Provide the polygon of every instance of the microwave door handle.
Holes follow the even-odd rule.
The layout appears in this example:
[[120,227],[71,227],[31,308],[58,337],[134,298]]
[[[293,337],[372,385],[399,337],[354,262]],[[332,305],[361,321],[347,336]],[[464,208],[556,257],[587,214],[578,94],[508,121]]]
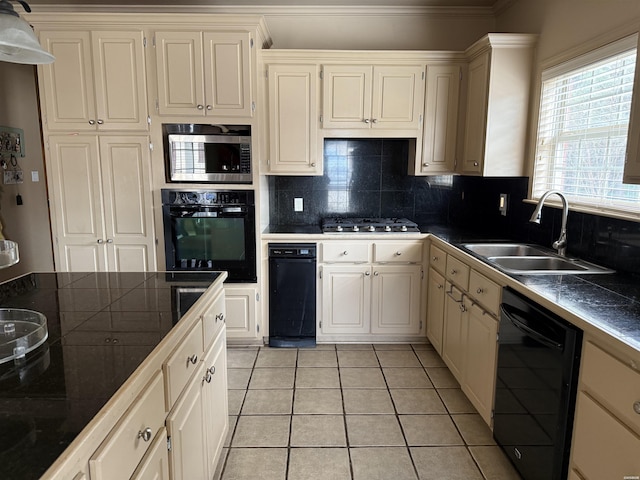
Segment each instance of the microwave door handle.
[[536,331],[523,323],[517,318],[518,316],[509,311],[509,310],[503,303],[500,308],[504,316],[509,320],[512,325],[527,335],[545,345],[558,350],[563,350],[563,344],[555,341]]

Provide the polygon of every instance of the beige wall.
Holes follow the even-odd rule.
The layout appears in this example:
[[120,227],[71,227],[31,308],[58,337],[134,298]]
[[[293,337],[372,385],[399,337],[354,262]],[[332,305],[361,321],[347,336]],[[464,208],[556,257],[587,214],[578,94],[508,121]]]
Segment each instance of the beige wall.
[[[0,281],[31,271],[53,271],[53,262],[49,218],[47,202],[46,185],[34,71],[34,67],[30,66],[0,62],[0,125],[24,129],[26,157],[18,158],[19,164],[23,171],[25,180],[21,185],[2,185],[2,193],[0,199],[0,217],[4,226],[4,237],[18,242],[21,260],[18,264],[0,271]],[[38,171],[40,181],[36,183],[31,181],[31,171]],[[16,205],[16,197],[18,193],[22,196],[23,206]]]

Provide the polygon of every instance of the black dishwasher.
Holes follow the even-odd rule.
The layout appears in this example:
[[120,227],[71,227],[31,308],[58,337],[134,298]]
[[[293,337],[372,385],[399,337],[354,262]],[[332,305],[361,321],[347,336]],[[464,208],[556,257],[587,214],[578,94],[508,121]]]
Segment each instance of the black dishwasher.
[[581,347],[582,331],[551,312],[511,289],[505,287],[503,291],[498,342],[498,360],[494,417],[494,437],[521,475],[524,480],[565,480],[567,476]]
[[269,345],[273,347],[312,347],[316,345],[316,244],[286,243],[270,243],[268,247],[269,257]]

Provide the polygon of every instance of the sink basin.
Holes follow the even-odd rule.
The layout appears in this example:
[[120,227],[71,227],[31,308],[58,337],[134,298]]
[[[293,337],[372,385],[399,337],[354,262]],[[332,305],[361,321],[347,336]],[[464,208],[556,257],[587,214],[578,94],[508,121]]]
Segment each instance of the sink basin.
[[483,257],[520,256],[536,256],[547,255],[552,252],[546,250],[542,247],[527,244],[511,243],[476,243],[472,244],[464,244],[463,247]]
[[499,269],[507,273],[519,275],[580,274],[600,274],[613,273],[614,271],[583,260],[561,256],[549,249],[534,245],[515,243],[475,243],[461,245],[465,249],[482,258]]

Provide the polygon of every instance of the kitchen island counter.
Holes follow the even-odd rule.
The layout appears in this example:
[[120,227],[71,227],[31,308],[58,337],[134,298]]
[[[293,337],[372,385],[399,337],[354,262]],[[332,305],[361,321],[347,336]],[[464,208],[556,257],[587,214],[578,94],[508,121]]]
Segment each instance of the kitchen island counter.
[[18,480],[39,478],[64,451],[164,338],[173,330],[188,307],[180,302],[179,290],[183,288],[204,290],[226,276],[225,272],[187,273],[165,273],[141,272],[137,273],[30,273],[0,285],[0,307],[36,310],[47,317],[49,336],[45,343],[18,362],[11,361],[0,365],[0,437],[2,444],[0,455],[0,478]]

